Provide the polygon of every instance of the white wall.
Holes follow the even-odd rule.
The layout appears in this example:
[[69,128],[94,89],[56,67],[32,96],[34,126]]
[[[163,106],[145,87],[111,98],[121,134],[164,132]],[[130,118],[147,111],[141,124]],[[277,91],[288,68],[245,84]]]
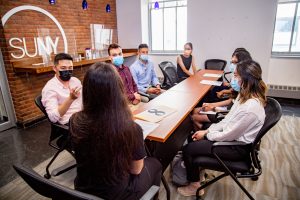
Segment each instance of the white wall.
[[296,86],[300,86],[300,59],[290,58],[271,58],[270,61],[269,68],[269,72],[268,83],[271,84],[277,85]]
[[250,52],[254,60],[259,62],[263,70],[263,79],[266,81],[268,77],[268,71],[269,61],[272,43],[273,27],[274,18],[275,20],[277,0],[228,0],[224,1],[214,0],[188,0],[188,40],[194,43],[195,51],[197,62],[200,66],[203,66],[205,59],[218,58],[229,60],[234,49],[238,47],[244,47]]
[[116,0],[117,18],[118,40],[120,46],[124,48],[137,48],[140,43],[141,43],[142,39],[141,18],[141,1],[139,0]]
[[[299,80],[300,60],[294,59],[279,59],[271,58],[271,50],[273,35],[274,23],[276,14],[277,0],[228,0],[224,1],[220,0],[188,0],[188,41],[192,42],[194,46],[194,53],[198,68],[203,68],[205,59],[218,58],[229,60],[234,49],[238,47],[243,47],[249,50],[253,58],[261,64],[263,71],[263,78],[266,83],[272,84],[283,85],[300,86]],[[135,48],[141,43],[146,41],[142,36],[141,9],[141,5],[148,1],[141,0],[116,0],[117,4],[118,35],[120,45],[126,48]],[[162,61],[169,60],[176,64],[176,55],[151,55],[151,59],[157,64]]]

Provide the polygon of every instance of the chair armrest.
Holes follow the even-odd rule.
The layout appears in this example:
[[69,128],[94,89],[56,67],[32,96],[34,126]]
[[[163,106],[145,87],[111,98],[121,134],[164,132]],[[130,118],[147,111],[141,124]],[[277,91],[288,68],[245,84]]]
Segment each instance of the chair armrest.
[[139,91],[138,93],[143,96],[147,97],[151,96],[150,95],[143,92],[141,92]]
[[214,149],[221,146],[245,146],[250,144],[244,142],[238,141],[229,141],[227,142],[217,142],[213,143],[212,147],[211,148],[211,152],[214,153]]
[[149,190],[139,199],[142,200],[149,200],[153,199],[153,198],[155,195],[159,190],[159,186],[153,185],[149,188]]
[[230,112],[228,111],[224,111],[220,112],[216,112],[216,119],[220,121],[225,118],[225,116]]
[[227,79],[226,75],[228,74],[231,74],[231,72],[225,72],[223,75],[223,76],[228,83],[229,83],[231,82]]
[[55,123],[53,123],[53,125],[66,130],[69,130],[69,126],[61,124]]
[[244,146],[249,144],[244,142],[238,141],[230,141],[228,142],[215,142],[213,145],[213,147],[220,146]]

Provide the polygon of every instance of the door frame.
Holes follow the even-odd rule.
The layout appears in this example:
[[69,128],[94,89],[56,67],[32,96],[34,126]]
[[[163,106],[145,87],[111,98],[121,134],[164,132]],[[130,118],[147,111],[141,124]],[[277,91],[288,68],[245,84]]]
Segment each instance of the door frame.
[[0,86],[2,93],[4,106],[6,110],[8,116],[8,121],[0,124],[0,132],[10,128],[14,126],[16,126],[16,120],[15,113],[13,105],[10,91],[6,73],[2,53],[0,48]]

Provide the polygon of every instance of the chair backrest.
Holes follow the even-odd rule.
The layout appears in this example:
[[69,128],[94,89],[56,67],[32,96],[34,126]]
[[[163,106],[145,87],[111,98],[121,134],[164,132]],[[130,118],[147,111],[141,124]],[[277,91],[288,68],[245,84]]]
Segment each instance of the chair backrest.
[[41,176],[31,169],[25,167],[21,165],[14,165],[13,167],[16,171],[31,188],[38,193],[43,196],[54,199],[75,200],[102,200],[102,199],[96,196],[77,191],[62,185],[52,181]]
[[261,173],[261,167],[260,162],[258,157],[258,153],[261,139],[280,119],[282,115],[282,110],[280,104],[275,99],[268,97],[267,99],[267,103],[265,107],[265,120],[263,126],[257,135],[254,141],[251,146],[251,156],[254,167],[260,170]]
[[218,70],[224,70],[225,67],[227,63],[227,61],[219,59],[209,59],[205,61],[205,69]]
[[42,97],[43,96],[39,95],[35,98],[35,103],[38,108],[42,111],[44,115],[48,118],[48,116],[44,106],[43,107],[42,100],[41,102]]
[[257,135],[253,143],[252,144],[254,149],[256,146],[260,141],[263,136],[279,121],[282,115],[282,110],[280,105],[277,100],[273,99],[274,98],[267,97],[267,103],[265,107],[265,120],[263,126]]
[[[42,96],[40,95],[38,95],[35,99],[35,103],[36,105],[43,113],[47,118],[51,125],[51,129],[50,142],[57,138],[58,137],[62,135],[62,133],[68,133],[67,127],[63,128],[64,125],[59,125],[61,124],[51,122],[51,120],[49,118],[45,108],[42,103],[41,98],[42,100]],[[50,144],[50,146],[54,147],[55,148],[54,146]]]
[[179,81],[177,73],[176,67],[172,62],[168,61],[164,61],[159,64],[159,66],[164,76],[164,84],[169,84],[171,87],[178,83]]

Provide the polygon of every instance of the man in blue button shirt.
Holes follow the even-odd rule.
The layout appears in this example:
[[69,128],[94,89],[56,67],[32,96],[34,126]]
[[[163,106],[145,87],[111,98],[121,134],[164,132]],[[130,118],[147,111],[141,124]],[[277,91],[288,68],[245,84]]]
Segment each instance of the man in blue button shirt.
[[148,45],[146,44],[140,44],[138,48],[138,59],[130,66],[130,70],[135,82],[137,85],[139,93],[143,94],[147,94],[149,95],[149,99],[153,99],[154,98],[161,93],[161,89],[160,84],[154,70],[154,66],[152,62],[149,60],[148,55]]

